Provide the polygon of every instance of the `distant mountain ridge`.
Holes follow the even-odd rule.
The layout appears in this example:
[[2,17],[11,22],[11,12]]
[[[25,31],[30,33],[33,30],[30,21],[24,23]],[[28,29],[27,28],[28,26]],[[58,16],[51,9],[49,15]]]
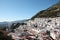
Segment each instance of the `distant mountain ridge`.
[[57,3],[46,9],[38,12],[38,13],[31,18],[31,19],[38,18],[46,17],[44,18],[48,17],[46,18],[53,17],[60,17],[60,2]]
[[[15,26],[13,24],[21,23],[25,23],[23,22],[30,20],[28,19],[24,20],[20,20],[9,22],[0,22],[0,29],[10,28],[12,27]],[[12,25],[13,25],[13,26],[12,26]]]

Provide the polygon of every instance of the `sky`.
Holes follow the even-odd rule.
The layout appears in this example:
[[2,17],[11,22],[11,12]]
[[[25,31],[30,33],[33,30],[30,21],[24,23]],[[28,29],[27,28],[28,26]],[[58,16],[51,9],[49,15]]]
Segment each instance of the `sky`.
[[29,19],[37,13],[42,10],[46,9],[56,3],[60,1],[58,0],[0,0],[0,22],[7,21],[13,21],[20,20]]

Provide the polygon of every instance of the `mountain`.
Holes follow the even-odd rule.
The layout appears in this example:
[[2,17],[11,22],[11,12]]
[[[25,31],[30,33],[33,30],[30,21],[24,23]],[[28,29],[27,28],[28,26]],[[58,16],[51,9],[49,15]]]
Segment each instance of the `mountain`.
[[56,17],[60,17],[60,2],[57,3],[46,9],[38,12],[38,13],[31,18],[31,19],[38,18],[42,18],[42,17],[46,18],[47,16],[47,18],[52,17],[50,18]]
[[12,28],[15,28],[21,24],[29,20],[30,19],[25,19],[27,20],[18,20],[10,22],[0,22],[0,29]]
[[8,27],[9,22],[0,22],[0,29],[4,29]]
[[25,23],[23,22],[30,20],[28,19],[23,19],[25,20],[20,20],[12,21],[12,23]]

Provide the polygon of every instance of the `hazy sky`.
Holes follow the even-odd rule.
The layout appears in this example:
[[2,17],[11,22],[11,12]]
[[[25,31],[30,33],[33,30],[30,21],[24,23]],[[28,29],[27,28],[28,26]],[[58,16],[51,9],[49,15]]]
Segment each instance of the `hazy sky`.
[[58,2],[60,0],[0,0],[0,21],[8,21],[19,20],[28,19],[35,15],[36,13],[44,9],[45,9]]

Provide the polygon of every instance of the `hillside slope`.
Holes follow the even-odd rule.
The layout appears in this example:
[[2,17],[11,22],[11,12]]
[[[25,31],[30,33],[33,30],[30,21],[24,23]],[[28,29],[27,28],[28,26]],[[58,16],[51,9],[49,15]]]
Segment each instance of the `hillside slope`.
[[59,2],[55,4],[45,10],[43,10],[39,12],[31,18],[31,19],[44,17],[60,17],[60,2]]

